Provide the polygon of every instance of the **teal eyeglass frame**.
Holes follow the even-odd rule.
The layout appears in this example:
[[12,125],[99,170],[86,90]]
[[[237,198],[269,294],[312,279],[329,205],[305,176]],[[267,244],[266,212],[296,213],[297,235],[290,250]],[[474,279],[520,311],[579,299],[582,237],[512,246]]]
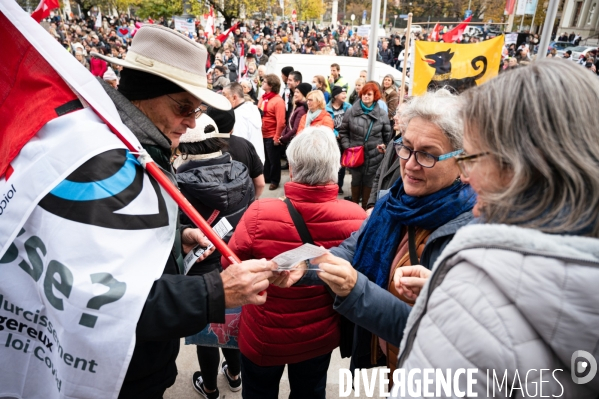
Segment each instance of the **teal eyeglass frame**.
[[[436,156],[426,152],[413,150],[403,144],[403,138],[401,137],[393,141],[394,148],[398,156],[401,159],[408,161],[414,153],[418,154],[419,153],[425,155],[423,156],[431,157],[434,161],[432,165],[423,165],[419,160],[417,155],[416,157],[416,162],[423,167],[428,168],[434,167],[436,163],[442,161],[453,158],[463,153],[463,149],[440,155],[441,156]],[[410,155],[406,158],[400,157],[399,152],[403,147],[409,151],[410,151]]]

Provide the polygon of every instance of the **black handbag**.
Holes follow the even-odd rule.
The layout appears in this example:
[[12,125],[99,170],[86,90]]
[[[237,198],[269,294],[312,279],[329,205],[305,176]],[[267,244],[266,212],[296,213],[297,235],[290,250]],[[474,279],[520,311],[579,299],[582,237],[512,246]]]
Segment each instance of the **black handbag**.
[[[354,331],[355,324],[340,314],[340,345],[339,343],[340,353],[342,358],[349,358],[352,354]],[[288,197],[283,200],[287,206],[289,213],[302,241],[304,244],[308,243],[314,245],[314,242],[302,216],[293,205]],[[334,299],[335,295],[329,286],[325,286]]]

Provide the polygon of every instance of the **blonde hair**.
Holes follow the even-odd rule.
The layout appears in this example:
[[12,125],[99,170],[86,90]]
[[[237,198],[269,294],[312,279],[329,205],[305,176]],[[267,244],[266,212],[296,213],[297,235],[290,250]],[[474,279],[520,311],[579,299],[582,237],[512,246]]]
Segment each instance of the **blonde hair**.
[[306,99],[310,99],[315,100],[318,104],[318,108],[322,110],[323,109],[325,108],[325,100],[323,92],[319,90],[313,90],[306,95]]
[[[463,93],[467,103],[462,112],[467,137],[489,153],[502,172],[511,178],[506,187],[499,193],[481,193],[484,217],[487,222],[516,225],[549,233],[586,235],[599,238],[599,136],[597,129],[599,118],[596,107],[599,102],[599,82],[594,74],[574,63],[545,58],[522,68],[510,71]],[[563,88],[576,87],[574,91]]]

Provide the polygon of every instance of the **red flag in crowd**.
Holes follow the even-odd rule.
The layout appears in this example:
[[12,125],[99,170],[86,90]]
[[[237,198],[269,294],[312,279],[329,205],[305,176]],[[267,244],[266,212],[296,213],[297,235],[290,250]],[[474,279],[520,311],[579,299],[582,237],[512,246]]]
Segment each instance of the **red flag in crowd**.
[[443,36],[443,40],[445,43],[449,43],[457,41],[461,36],[463,34],[472,18],[472,16],[469,16],[469,17],[459,24],[454,28],[451,30],[446,32]]
[[11,43],[14,49],[5,53],[2,71],[0,75],[0,87],[7,89],[2,91],[5,96],[1,108],[3,116],[0,120],[0,177],[8,170],[10,162],[16,157],[24,145],[48,122],[58,116],[56,110],[78,98],[59,75],[31,45],[28,41],[14,32],[14,27],[4,14],[0,14],[0,43]]
[[218,40],[222,43],[226,40],[230,33],[237,29],[239,25],[239,22],[237,23],[229,28],[229,29],[222,34],[217,37]]
[[516,4],[516,0],[507,0],[506,2],[505,11],[507,15],[511,15],[515,12],[514,11]]
[[434,28],[431,34],[431,39],[434,41],[439,41],[440,37],[439,34],[442,29],[442,26],[438,23],[437,23]]
[[210,7],[210,11],[207,18],[206,27],[204,31],[205,36],[208,37],[208,34],[214,35],[215,27],[215,19],[213,7]]
[[41,0],[37,7],[31,15],[32,18],[39,22],[43,19],[50,15],[51,10],[59,7],[59,3],[58,0]]

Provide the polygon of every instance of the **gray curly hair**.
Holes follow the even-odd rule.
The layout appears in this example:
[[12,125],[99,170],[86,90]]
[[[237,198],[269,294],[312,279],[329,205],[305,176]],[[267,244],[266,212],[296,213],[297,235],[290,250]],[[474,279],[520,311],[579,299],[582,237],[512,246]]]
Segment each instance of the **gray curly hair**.
[[453,94],[448,90],[443,88],[433,92],[428,92],[422,96],[414,97],[399,111],[403,122],[407,126],[411,120],[418,117],[437,126],[446,135],[450,142],[454,151],[462,148],[463,134],[463,120],[460,112],[463,102],[459,96]]

